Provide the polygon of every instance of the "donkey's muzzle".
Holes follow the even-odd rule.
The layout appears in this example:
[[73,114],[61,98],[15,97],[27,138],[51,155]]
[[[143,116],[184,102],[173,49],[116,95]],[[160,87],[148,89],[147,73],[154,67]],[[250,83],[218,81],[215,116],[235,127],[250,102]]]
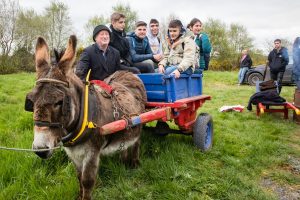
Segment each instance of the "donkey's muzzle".
[[38,150],[34,152],[36,153],[35,154],[39,156],[39,157],[43,159],[47,159],[51,157],[53,152],[52,150],[47,150],[37,151],[39,150],[37,148],[33,148],[34,150]]

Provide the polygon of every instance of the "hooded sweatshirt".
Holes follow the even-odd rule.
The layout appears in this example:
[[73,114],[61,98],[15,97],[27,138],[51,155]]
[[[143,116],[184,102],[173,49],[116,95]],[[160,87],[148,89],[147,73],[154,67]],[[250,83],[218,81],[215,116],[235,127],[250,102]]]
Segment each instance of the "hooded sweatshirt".
[[154,36],[151,32],[152,31],[148,30],[147,35],[151,49],[154,55],[155,54],[160,54],[164,53],[162,51],[162,43],[160,39],[158,39],[158,36]]

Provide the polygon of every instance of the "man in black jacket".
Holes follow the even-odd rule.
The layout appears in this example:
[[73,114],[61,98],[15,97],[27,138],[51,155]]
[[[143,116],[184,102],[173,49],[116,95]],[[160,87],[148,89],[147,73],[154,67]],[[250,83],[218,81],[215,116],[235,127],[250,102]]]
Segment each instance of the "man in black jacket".
[[103,80],[118,70],[120,70],[120,52],[113,48],[109,46],[110,39],[111,35],[109,28],[104,25],[99,25],[94,28],[93,35],[93,39],[95,43],[84,49],[81,55],[78,63],[76,69],[76,74],[80,79],[84,80],[90,68],[91,69],[90,80]]
[[286,48],[281,46],[281,41],[280,39],[276,39],[274,42],[275,48],[269,53],[268,58],[268,63],[269,63],[271,79],[275,81],[277,80],[279,93],[280,93],[282,86],[282,81],[286,66],[289,62],[288,52]]
[[124,30],[125,28],[125,19],[126,19],[125,15],[116,12],[111,15],[111,23],[110,27],[112,34],[112,36],[109,45],[113,47],[119,51],[121,59],[121,69],[126,70],[127,70],[138,75],[140,72],[139,68],[133,67],[133,62],[132,64],[129,49],[129,43],[127,39],[126,38],[126,34]]

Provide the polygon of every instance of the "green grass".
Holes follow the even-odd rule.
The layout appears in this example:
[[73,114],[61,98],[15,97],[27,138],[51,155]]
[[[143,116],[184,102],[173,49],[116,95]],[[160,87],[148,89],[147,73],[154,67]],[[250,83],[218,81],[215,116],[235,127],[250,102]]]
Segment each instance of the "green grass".
[[[275,189],[284,187],[287,193],[299,190],[300,176],[294,169],[300,161],[300,135],[299,126],[292,121],[291,116],[289,120],[284,120],[282,114],[271,114],[267,113],[258,118],[253,111],[220,113],[218,109],[224,105],[234,105],[239,104],[247,106],[249,98],[255,91],[255,87],[245,86],[237,86],[237,72],[216,72],[211,71],[205,72],[204,81],[204,93],[212,96],[212,100],[206,102],[199,112],[207,112],[213,116],[214,124],[214,141],[212,150],[203,154],[193,146],[192,136],[170,135],[166,137],[156,137],[148,133],[142,133],[141,166],[137,169],[127,169],[119,160],[117,155],[110,157],[104,157],[101,162],[96,186],[93,193],[93,199],[168,199],[172,200],[193,199],[278,199],[282,194]],[[75,199],[78,193],[78,184],[73,165],[62,150],[58,150],[49,160],[42,160],[32,153],[16,152],[0,150],[0,200],[15,199],[53,199],[58,200]],[[0,146],[30,148],[33,138],[32,114],[24,111],[24,102],[26,93],[34,86],[34,74],[0,75]],[[283,87],[282,96],[292,102],[294,87]],[[271,185],[264,184],[264,180],[270,180]]]

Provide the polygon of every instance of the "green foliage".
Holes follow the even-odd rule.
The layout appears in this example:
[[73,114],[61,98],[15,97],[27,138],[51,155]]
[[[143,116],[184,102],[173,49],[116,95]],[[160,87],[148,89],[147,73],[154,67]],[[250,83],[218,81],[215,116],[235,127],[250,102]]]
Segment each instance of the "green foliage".
[[138,16],[136,11],[132,10],[129,4],[125,4],[119,3],[118,4],[112,7],[112,12],[118,12],[124,14],[126,17],[126,21],[125,32],[131,31],[135,29],[135,23],[137,20]]
[[23,47],[16,50],[11,58],[14,62],[19,71],[32,72],[36,71],[35,70],[34,55],[27,50],[27,49]]
[[20,10],[20,8],[19,1],[11,0],[1,0],[0,3],[0,55],[4,55],[6,56],[10,54],[13,49],[13,47],[15,40],[15,33],[17,17]]
[[47,26],[45,26],[46,17],[38,14],[33,10],[22,10],[19,14],[18,18],[17,19],[16,31],[17,45],[18,48],[25,48],[28,52],[32,52],[34,48],[34,45],[38,36],[42,36],[46,38],[46,40],[48,35],[47,32]]
[[32,54],[26,50],[25,46],[24,48],[20,48],[16,50],[12,56],[0,56],[0,74],[8,74],[15,73],[19,71],[31,72],[35,71],[35,67],[34,58],[33,54]]
[[17,68],[18,67],[14,64],[14,60],[9,56],[8,56],[2,55],[4,56],[0,56],[0,74],[7,74],[14,73],[18,71]]
[[105,24],[104,25],[110,22],[111,21],[107,18],[106,18],[102,15],[98,16],[94,16],[90,18],[84,28],[87,34],[88,32],[89,34],[87,41],[88,40],[87,42],[90,43],[94,42],[93,41],[92,37],[93,29],[97,26],[101,24]]
[[207,22],[205,22],[204,26],[205,32],[207,32],[210,38],[212,45],[212,54],[210,66],[210,69],[219,70],[231,70],[235,69],[239,67],[239,62],[241,55],[241,51],[244,49],[251,49],[253,46],[253,39],[249,37],[247,30],[244,26],[234,23],[229,25],[229,30],[225,23],[219,20],[215,19],[209,18]]
[[[204,94],[212,95],[212,100],[205,103],[198,111],[209,113],[213,116],[214,124],[214,140],[212,149],[206,153],[201,152],[193,146],[192,137],[180,135],[169,135],[165,137],[156,137],[148,131],[143,133],[141,151],[141,166],[137,169],[127,169],[119,160],[117,155],[110,157],[102,157],[96,185],[93,194],[93,199],[170,199],[174,200],[191,199],[253,199],[264,200],[281,198],[279,191],[290,192],[284,188],[294,189],[296,194],[300,179],[299,173],[292,171],[292,161],[299,162],[300,156],[299,126],[293,123],[291,119],[283,121],[283,115],[267,113],[258,118],[253,111],[220,113],[217,109],[224,105],[247,105],[249,97],[254,93],[255,88],[248,86],[237,86],[237,72],[223,72],[209,71],[204,73]],[[31,153],[15,152],[0,150],[0,199],[73,199],[77,197],[79,188],[74,167],[63,151],[59,150],[48,160],[42,160]],[[0,146],[30,148],[33,138],[33,132],[32,113],[25,112],[23,108],[25,96],[34,86],[34,74],[23,73],[10,75],[0,75]],[[294,87],[283,87],[282,96],[291,102],[293,97]],[[277,185],[277,190],[263,184],[265,180],[270,180],[271,186]]]
[[68,5],[64,3],[59,1],[52,0],[49,6],[45,8],[45,24],[47,28],[47,32],[48,44],[51,50],[53,48],[60,49],[64,48],[67,42],[72,28],[71,27],[72,25],[71,20],[69,14],[69,10]]
[[262,50],[257,49],[253,48],[249,53],[251,57],[253,62],[253,66],[264,64],[266,63],[267,58],[264,54]]
[[[131,31],[134,30],[134,26],[137,19],[137,12],[132,10],[129,4],[125,4],[119,3],[112,7],[112,9],[111,14],[115,12],[118,12],[124,14],[126,17],[126,21],[125,32]],[[85,25],[84,27],[86,32],[89,33],[88,36],[86,43],[89,44],[92,42],[93,42],[92,37],[92,33],[94,28],[98,25],[102,24],[107,25],[105,24],[110,24],[111,21],[110,16],[98,15],[91,17]]]

